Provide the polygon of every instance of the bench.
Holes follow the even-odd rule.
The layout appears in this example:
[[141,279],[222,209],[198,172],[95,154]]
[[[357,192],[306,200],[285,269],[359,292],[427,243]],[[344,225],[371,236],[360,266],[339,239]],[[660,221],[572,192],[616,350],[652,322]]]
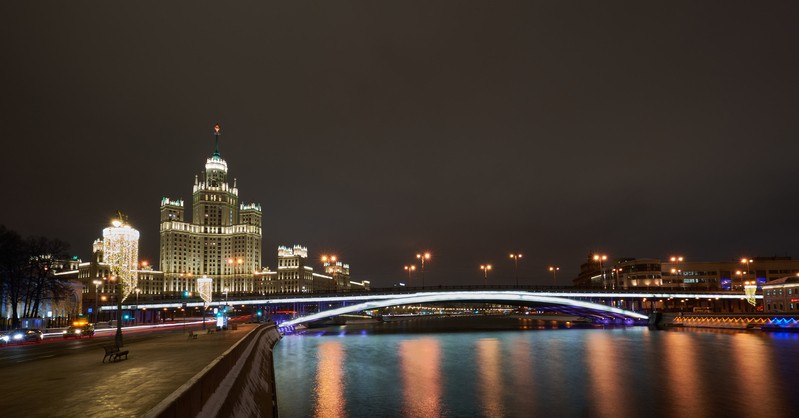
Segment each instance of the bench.
[[103,364],[105,361],[108,357],[109,362],[117,360],[123,356],[124,356],[126,360],[129,352],[128,350],[120,351],[119,347],[114,345],[115,346],[104,346],[105,354],[103,360]]
[[197,339],[198,335],[199,334],[192,332],[194,331],[190,331],[188,335],[188,339]]

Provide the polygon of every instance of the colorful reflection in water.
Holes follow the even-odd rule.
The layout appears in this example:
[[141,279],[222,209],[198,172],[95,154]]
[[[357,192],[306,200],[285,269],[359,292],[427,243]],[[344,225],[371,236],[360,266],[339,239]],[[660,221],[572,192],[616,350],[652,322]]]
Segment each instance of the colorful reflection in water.
[[483,416],[490,417],[502,417],[504,414],[503,403],[503,393],[502,362],[500,352],[500,342],[495,338],[484,338],[476,341],[478,383]]
[[442,385],[440,373],[440,348],[439,341],[433,338],[425,338],[416,340],[407,340],[399,342],[399,355],[403,388],[404,409],[404,415],[414,417],[434,417],[441,416],[442,409],[441,402],[441,393]]
[[336,418],[346,416],[346,400],[344,396],[344,375],[343,371],[346,357],[342,343],[329,341],[319,345],[317,353],[318,361],[318,367],[315,391],[315,407],[314,416],[322,418]]
[[689,416],[699,418],[707,417],[709,412],[707,403],[696,401],[705,398],[705,387],[702,383],[703,373],[697,361],[697,354],[690,334],[674,332],[672,333],[665,333],[662,342],[663,348],[662,352],[663,358],[662,366],[665,371],[665,381],[663,387],[668,390],[665,406],[673,415],[684,413]]
[[588,368],[588,376],[590,381],[593,404],[590,408],[594,416],[609,418],[628,415],[625,391],[629,383],[624,381],[623,374],[624,359],[619,358],[620,353],[616,349],[612,334],[595,332],[589,334],[586,339],[587,351],[590,355],[590,359],[596,360],[587,362]]
[[651,331],[644,328],[622,329],[588,329],[444,333],[436,334],[346,335],[286,336],[275,347],[275,369],[280,417],[535,417],[633,417],[696,418],[722,416],[799,417],[799,409],[793,400],[794,382],[799,381],[799,338],[763,333],[724,333],[695,331]]

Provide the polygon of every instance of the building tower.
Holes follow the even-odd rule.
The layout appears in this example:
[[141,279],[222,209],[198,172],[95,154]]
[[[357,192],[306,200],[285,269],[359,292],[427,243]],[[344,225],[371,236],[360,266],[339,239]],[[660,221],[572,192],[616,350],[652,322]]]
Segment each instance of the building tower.
[[191,223],[186,220],[183,200],[163,198],[161,202],[160,226],[160,269],[164,271],[166,294],[176,295],[186,291],[196,292],[196,277],[207,276],[213,279],[213,292],[219,294],[227,291],[232,295],[254,292],[253,274],[261,268],[261,246],[262,238],[261,221],[262,213],[260,204],[240,204],[235,178],[231,186],[228,180],[228,165],[219,152],[220,128],[218,124],[214,128],[216,146],[213,155],[207,159],[204,172],[195,177],[192,198]]

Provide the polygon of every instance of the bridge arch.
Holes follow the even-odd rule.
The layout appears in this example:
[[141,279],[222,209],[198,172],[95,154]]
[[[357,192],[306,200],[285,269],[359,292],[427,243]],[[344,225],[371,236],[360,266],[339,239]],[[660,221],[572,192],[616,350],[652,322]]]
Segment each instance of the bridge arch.
[[500,302],[518,305],[538,305],[550,310],[562,312],[591,319],[595,321],[609,321],[613,320],[634,321],[640,321],[648,319],[647,315],[591,302],[560,297],[538,295],[521,291],[470,291],[466,292],[427,292],[408,295],[397,295],[393,297],[378,300],[374,300],[328,310],[283,322],[278,327],[289,327],[330,317],[344,314],[393,306],[437,302]]

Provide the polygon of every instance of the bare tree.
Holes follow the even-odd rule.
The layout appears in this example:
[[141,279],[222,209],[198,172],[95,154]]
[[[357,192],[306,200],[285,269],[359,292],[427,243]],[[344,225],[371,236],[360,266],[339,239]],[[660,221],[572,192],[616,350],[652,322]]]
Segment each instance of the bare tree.
[[15,232],[0,225],[0,289],[6,296],[12,312],[12,328],[17,328],[19,324],[19,306],[23,307],[23,317],[39,317],[39,309],[44,300],[59,300],[71,294],[73,290],[67,281],[54,275],[55,269],[55,263],[66,258],[68,246],[64,241],[42,237],[32,237],[24,240]]
[[11,308],[12,328],[17,328],[19,325],[19,317],[18,308],[20,300],[20,295],[25,278],[24,269],[26,266],[26,254],[24,242],[17,232],[9,230],[4,226],[0,224],[0,287]]

